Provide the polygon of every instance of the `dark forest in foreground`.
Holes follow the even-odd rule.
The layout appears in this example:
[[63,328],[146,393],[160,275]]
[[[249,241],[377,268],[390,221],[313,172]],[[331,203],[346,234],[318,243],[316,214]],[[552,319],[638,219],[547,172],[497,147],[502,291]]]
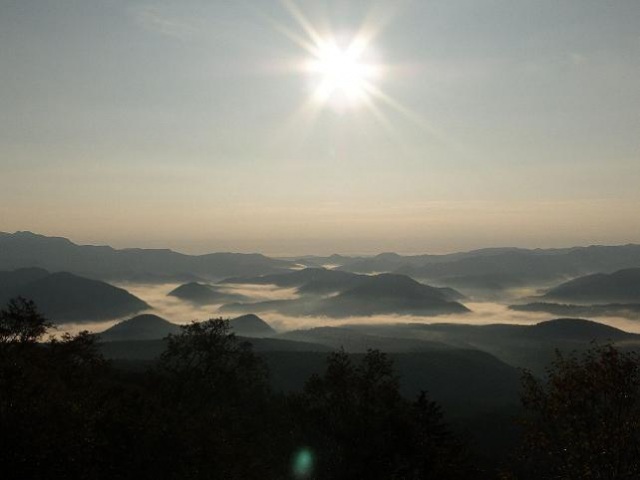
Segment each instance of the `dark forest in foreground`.
[[[301,391],[285,393],[271,386],[267,364],[249,343],[234,336],[226,320],[211,320],[182,327],[179,333],[170,336],[160,357],[143,368],[119,368],[103,358],[95,337],[86,333],[43,341],[51,325],[30,301],[15,298],[0,313],[0,457],[6,478],[239,478],[379,479],[518,478],[636,478],[640,473],[638,450],[640,431],[640,360],[635,352],[623,352],[611,346],[595,346],[582,354],[558,355],[544,375],[522,374],[521,394],[522,408],[503,418],[489,412],[468,425],[448,424],[446,413],[425,391],[409,399],[400,392],[400,381],[391,358],[376,349],[355,357],[342,351],[327,353],[323,371],[308,378]],[[481,454],[469,442],[469,432],[490,439],[497,424],[513,421],[511,448]]]

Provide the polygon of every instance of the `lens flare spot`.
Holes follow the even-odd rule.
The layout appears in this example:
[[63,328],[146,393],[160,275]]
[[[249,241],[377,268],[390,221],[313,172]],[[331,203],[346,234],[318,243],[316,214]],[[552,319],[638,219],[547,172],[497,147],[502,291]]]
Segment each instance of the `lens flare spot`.
[[296,452],[293,459],[293,473],[295,478],[302,479],[309,478],[313,470],[314,458],[313,454],[311,450],[307,448],[302,448]]

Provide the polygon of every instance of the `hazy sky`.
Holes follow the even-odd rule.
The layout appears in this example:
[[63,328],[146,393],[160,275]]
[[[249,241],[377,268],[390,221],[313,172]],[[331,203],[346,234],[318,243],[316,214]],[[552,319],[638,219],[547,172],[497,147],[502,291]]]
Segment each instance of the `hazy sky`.
[[384,67],[373,83],[386,96],[370,98],[371,106],[308,105],[318,78],[300,69],[311,56],[284,31],[306,34],[287,5],[277,1],[183,0],[144,2],[111,0],[0,0],[0,231],[28,230],[66,236],[83,243],[108,243],[117,246],[162,246],[187,251],[260,251],[273,254],[394,251],[439,252],[498,245],[544,246],[640,242],[640,0],[530,0],[300,1],[294,3],[324,38],[333,35],[346,42],[365,24],[377,32],[367,49],[367,59]]

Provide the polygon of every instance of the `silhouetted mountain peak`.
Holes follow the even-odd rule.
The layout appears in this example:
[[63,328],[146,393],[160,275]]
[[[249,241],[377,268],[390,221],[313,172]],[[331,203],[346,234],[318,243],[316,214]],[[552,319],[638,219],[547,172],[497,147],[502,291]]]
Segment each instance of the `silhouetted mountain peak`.
[[428,297],[439,300],[446,300],[444,293],[436,288],[425,285],[418,282],[405,275],[391,274],[379,274],[368,278],[359,285],[342,293],[343,296],[353,296],[362,297],[366,296],[377,297],[423,298]]
[[242,302],[248,299],[243,295],[226,291],[223,287],[195,282],[189,282],[178,287],[170,292],[168,295],[186,301],[196,304],[204,305],[219,304],[231,302]]
[[11,272],[0,272],[0,303],[6,302],[10,297],[20,296],[34,301],[43,314],[54,321],[66,322],[67,321],[82,322],[112,319],[149,309],[149,305],[125,290],[101,281],[86,278],[66,272],[58,272],[50,274],[46,270],[34,268],[35,269],[21,269]]
[[266,337],[274,335],[276,332],[271,326],[255,314],[248,314],[230,320],[230,326],[237,335],[253,337]]
[[8,234],[15,240],[45,242],[55,243],[67,245],[76,245],[68,239],[63,237],[47,236],[39,234],[29,231],[18,231],[13,234]]
[[169,294],[184,292],[210,292],[212,291],[211,287],[205,284],[200,283],[196,282],[189,282],[176,288],[171,292]]
[[154,327],[160,325],[174,325],[163,318],[159,316],[152,314],[142,314],[121,322],[116,325],[122,328],[127,327],[127,328],[136,327]]
[[180,332],[180,327],[158,316],[151,314],[143,314],[121,322],[99,334],[102,341],[120,341],[143,340],[153,340],[165,338],[168,334],[174,334]]
[[564,318],[560,318],[536,324],[530,327],[530,332],[552,337],[555,339],[564,338],[582,339],[589,341],[599,339],[615,339],[631,335],[619,329],[600,323],[584,319]]
[[178,287],[167,294],[170,296],[197,303],[209,303],[216,300],[218,296],[211,286],[195,282],[189,282]]
[[3,291],[11,290],[27,283],[46,277],[51,274],[47,270],[35,267],[30,268],[24,268],[6,272],[0,272],[0,297]]
[[385,252],[378,254],[375,258],[382,260],[391,260],[400,259],[403,257],[402,256],[394,252]]

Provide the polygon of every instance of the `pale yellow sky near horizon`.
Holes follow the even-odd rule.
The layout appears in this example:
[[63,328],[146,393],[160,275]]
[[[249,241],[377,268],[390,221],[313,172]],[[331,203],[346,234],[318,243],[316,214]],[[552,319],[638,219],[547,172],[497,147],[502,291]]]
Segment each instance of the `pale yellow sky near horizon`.
[[[626,202],[592,201],[588,204],[589,216],[584,215],[585,202],[518,203],[507,206],[484,202],[452,203],[387,208],[383,206],[345,210],[337,218],[332,208],[310,210],[305,208],[270,209],[261,219],[261,224],[251,223],[253,208],[240,206],[232,211],[213,213],[195,211],[175,222],[164,222],[155,226],[153,215],[134,217],[131,225],[118,219],[105,219],[94,233],[85,228],[61,227],[59,218],[54,214],[45,222],[30,223],[20,219],[0,231],[28,230],[45,235],[66,237],[79,244],[108,245],[118,248],[168,248],[190,254],[210,253],[215,251],[256,252],[274,256],[286,256],[310,254],[374,254],[389,251],[405,254],[437,254],[491,247],[556,248],[578,246],[638,243],[640,238],[640,221],[637,207]],[[212,219],[205,224],[200,224],[195,235],[193,230],[202,214]],[[218,225],[235,225],[230,232],[220,231]],[[477,234],[469,240],[466,233],[470,228]],[[551,242],[548,228],[556,228]],[[421,243],[421,238],[430,238],[428,242]],[[621,224],[627,225],[623,230],[616,227]],[[136,236],[136,231],[142,231],[144,235]]]

